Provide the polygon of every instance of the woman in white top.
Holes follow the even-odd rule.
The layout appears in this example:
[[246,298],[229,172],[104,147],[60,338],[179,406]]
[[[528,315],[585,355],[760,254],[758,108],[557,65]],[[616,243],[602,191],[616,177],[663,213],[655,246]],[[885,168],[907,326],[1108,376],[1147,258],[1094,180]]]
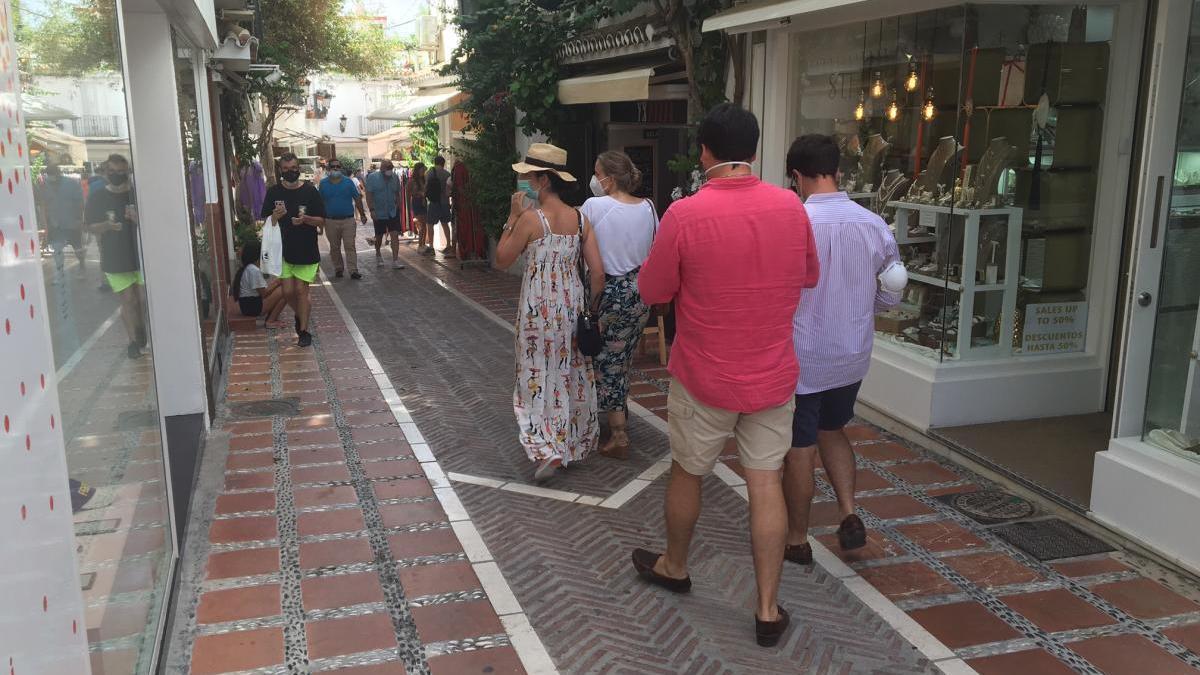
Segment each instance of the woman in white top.
[[641,185],[641,173],[624,152],[609,151],[598,155],[590,185],[594,197],[587,200],[581,210],[594,228],[606,274],[606,282],[600,302],[599,317],[605,345],[601,354],[592,360],[598,384],[598,409],[607,413],[611,436],[598,452],[604,455],[622,459],[628,456],[630,444],[626,429],[629,382],[628,373],[633,354],[648,319],[650,309],[643,303],[638,290],[638,273],[651,248],[658,222],[657,212],[652,202],[631,195]]

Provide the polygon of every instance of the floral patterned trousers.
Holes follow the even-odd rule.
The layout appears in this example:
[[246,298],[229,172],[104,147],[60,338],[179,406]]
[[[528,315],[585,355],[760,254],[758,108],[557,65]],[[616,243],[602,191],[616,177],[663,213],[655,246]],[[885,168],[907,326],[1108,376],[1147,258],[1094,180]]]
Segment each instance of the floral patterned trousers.
[[602,352],[592,359],[598,386],[598,409],[605,412],[625,411],[629,388],[628,374],[634,351],[641,337],[649,316],[649,307],[643,303],[637,286],[638,270],[622,276],[608,278],[600,302],[599,317],[603,330],[604,347]]

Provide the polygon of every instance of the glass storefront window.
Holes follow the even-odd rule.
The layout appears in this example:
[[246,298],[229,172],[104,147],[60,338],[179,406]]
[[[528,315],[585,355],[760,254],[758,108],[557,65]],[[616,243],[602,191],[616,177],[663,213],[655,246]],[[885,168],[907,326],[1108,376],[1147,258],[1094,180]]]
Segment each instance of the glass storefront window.
[[86,607],[86,628],[95,672],[147,672],[153,658],[172,557],[162,449],[141,258],[137,202],[138,175],[133,164],[116,12],[111,2],[78,1],[13,5],[21,82],[21,105],[29,146],[29,156],[60,403],[72,498],[81,589]]
[[1197,312],[1200,301],[1200,85],[1200,54],[1195,47],[1200,37],[1200,5],[1199,1],[1193,7],[1176,150],[1175,170],[1161,244],[1163,253],[1143,436],[1146,442],[1200,462],[1200,363],[1196,357],[1200,347],[1200,317]]
[[902,305],[877,316],[877,338],[933,360],[1029,357],[1084,350],[1086,342],[1089,270],[1109,59],[1115,9],[1091,5],[966,5],[792,35],[791,42],[790,128],[793,137],[808,133],[835,134],[843,150],[841,183],[852,199],[879,213],[892,227],[911,278]]

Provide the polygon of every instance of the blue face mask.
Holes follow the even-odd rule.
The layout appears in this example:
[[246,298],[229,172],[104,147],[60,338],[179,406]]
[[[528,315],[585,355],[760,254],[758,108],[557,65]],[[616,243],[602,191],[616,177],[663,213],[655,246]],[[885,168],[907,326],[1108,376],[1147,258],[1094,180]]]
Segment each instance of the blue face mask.
[[523,192],[527,196],[534,201],[537,202],[539,198],[537,189],[532,186],[529,180],[521,179],[517,181],[517,188],[519,192]]

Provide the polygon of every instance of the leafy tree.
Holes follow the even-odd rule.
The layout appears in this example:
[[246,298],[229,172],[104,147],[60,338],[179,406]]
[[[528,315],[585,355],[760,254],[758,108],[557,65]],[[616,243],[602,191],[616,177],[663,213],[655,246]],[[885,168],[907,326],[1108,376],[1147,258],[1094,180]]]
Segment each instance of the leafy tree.
[[434,158],[442,151],[439,142],[439,121],[433,116],[437,108],[431,108],[417,116],[426,119],[415,126],[411,137],[413,142],[412,155],[416,161],[422,162],[428,167],[432,167]]
[[111,71],[120,69],[120,58],[116,35],[116,11],[114,0],[70,0],[43,4],[39,10],[22,7],[19,0],[13,0],[14,25],[17,41],[20,46],[19,65],[23,79],[38,75],[75,75],[98,71]]

